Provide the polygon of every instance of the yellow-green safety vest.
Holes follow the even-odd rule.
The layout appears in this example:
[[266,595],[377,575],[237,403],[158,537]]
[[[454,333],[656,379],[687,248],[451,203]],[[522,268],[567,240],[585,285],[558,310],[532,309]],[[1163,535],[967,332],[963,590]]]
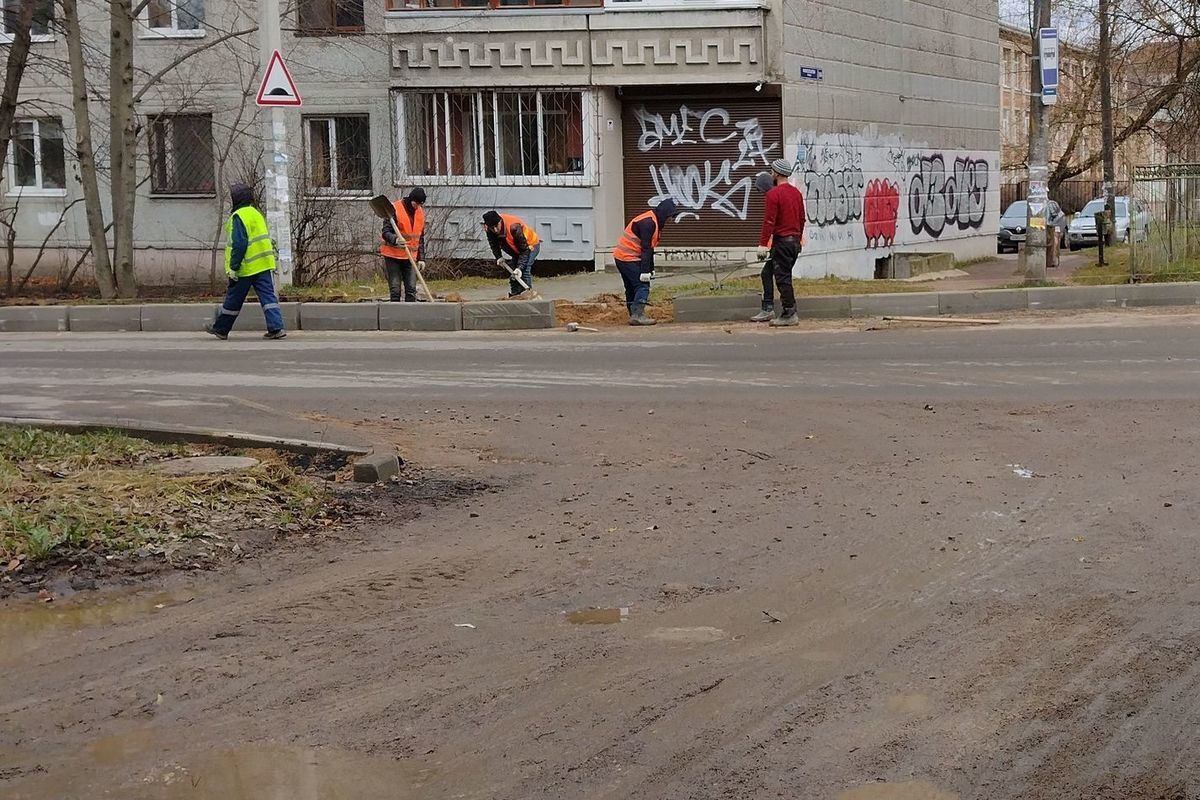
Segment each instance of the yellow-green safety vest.
[[233,217],[240,218],[246,230],[249,242],[240,267],[235,274],[243,278],[267,271],[274,270],[276,266],[274,251],[265,219],[262,213],[252,206],[243,206],[233,212],[227,224],[227,245],[225,253],[225,268],[228,272],[231,264]]

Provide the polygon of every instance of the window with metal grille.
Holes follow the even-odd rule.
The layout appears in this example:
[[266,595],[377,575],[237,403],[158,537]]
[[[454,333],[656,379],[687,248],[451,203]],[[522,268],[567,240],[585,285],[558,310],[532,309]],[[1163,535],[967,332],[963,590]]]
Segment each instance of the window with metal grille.
[[160,115],[150,118],[151,190],[153,194],[178,195],[212,195],[215,190],[215,170],[213,150],[212,119],[208,114],[188,115]]
[[204,32],[204,0],[147,0],[146,6],[142,19],[149,35],[166,36],[202,36]]
[[299,29],[303,34],[357,33],[365,30],[363,0],[300,0],[298,13]]
[[583,92],[513,90],[400,93],[396,99],[403,145],[404,172],[415,177],[459,177],[528,184],[573,182],[563,178],[584,178],[588,171]]
[[[53,39],[51,26],[54,18],[54,0],[36,0],[30,30],[32,41],[47,41]],[[22,10],[23,0],[3,0],[3,12],[0,30],[0,41],[10,40],[19,26],[19,22]]]
[[316,192],[350,192],[368,194],[372,191],[372,176],[369,115],[349,115],[329,117],[305,117],[306,146],[309,190]]
[[64,136],[61,118],[40,118],[15,121],[9,147],[7,176],[10,194],[64,194],[66,181]]
[[500,9],[511,8],[600,7],[604,6],[604,0],[388,0],[388,10],[429,10],[462,9]]

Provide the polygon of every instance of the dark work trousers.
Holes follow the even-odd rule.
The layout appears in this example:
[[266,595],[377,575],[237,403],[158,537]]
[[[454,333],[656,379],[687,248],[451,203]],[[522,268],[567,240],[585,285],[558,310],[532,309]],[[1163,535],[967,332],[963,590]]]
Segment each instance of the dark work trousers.
[[406,259],[398,259],[384,256],[385,268],[389,288],[390,300],[395,302],[403,300],[407,302],[417,302],[416,279],[416,272],[410,261]]
[[[532,269],[540,253],[540,242],[532,248],[525,251],[519,256],[505,255],[509,260],[511,269],[518,270],[527,286],[532,290],[533,284],[533,276]],[[510,278],[510,296],[515,296],[527,290],[515,280]]]
[[797,237],[775,237],[770,255],[761,272],[764,306],[773,305],[774,299],[774,286],[778,286],[780,298],[784,309],[795,309],[795,299],[792,280],[792,270],[801,250]]
[[639,279],[643,271],[640,263],[616,260],[615,263],[624,283],[626,304],[631,315],[635,305],[644,305],[648,302],[650,291],[650,283]]
[[263,310],[268,331],[281,331],[284,326],[280,306],[273,283],[273,271],[264,271],[251,276],[229,281],[227,293],[212,328],[226,335],[230,332],[242,308],[249,291],[253,289]]

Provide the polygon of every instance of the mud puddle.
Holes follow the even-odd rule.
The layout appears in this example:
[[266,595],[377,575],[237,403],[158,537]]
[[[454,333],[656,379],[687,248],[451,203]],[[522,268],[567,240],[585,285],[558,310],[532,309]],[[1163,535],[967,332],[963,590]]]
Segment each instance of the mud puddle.
[[624,622],[629,618],[629,607],[614,607],[612,608],[593,608],[583,609],[566,613],[566,619],[568,623],[579,625],[590,625],[613,624]]
[[190,602],[195,596],[189,592],[165,592],[146,594],[128,591],[76,595],[69,599],[58,599],[48,602],[37,600],[19,600],[0,603],[0,642],[5,642],[0,664],[35,649],[40,640],[55,633],[76,631],[91,627],[112,624],[160,613],[169,608]]

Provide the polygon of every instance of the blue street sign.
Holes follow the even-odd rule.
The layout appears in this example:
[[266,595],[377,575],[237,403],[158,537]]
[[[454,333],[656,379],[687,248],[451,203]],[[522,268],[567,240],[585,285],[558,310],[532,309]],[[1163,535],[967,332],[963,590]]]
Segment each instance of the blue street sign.
[[1059,81],[1059,36],[1056,28],[1040,28],[1039,33],[1039,52],[1041,76],[1041,83],[1044,88],[1057,88]]
[[799,71],[801,79],[819,81],[823,80],[823,68],[812,66],[801,66]]

